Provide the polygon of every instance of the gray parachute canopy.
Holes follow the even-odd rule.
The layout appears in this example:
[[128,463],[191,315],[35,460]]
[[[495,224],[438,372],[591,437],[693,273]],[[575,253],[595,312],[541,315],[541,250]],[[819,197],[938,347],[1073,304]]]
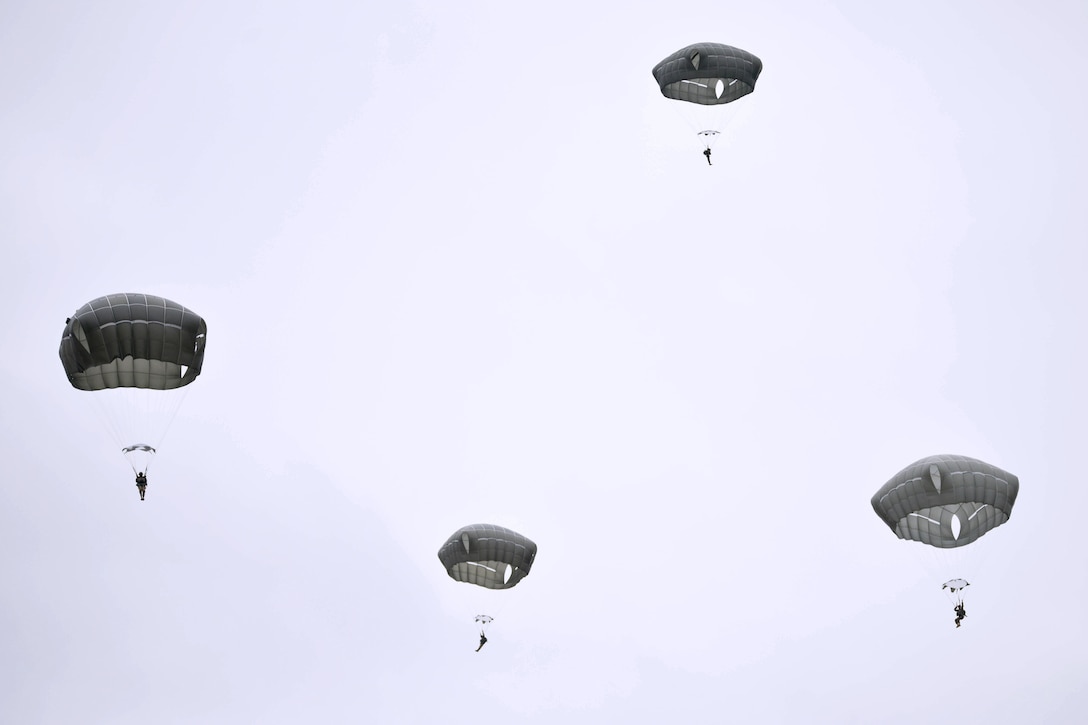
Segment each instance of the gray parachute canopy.
[[203,361],[207,328],[205,322],[199,315],[176,303],[157,296],[133,293],[121,293],[98,298],[81,307],[67,320],[60,345],[59,354],[70,383],[77,389],[90,391],[124,387],[163,390],[178,388],[189,384],[199,375]]
[[537,552],[537,545],[526,537],[504,527],[487,524],[474,524],[459,529],[443,544],[438,553],[439,559],[451,578],[491,589],[507,589],[513,587],[523,578],[528,575]]
[[762,61],[754,55],[743,50],[718,43],[697,43],[679,50],[658,63],[652,71],[663,95],[669,98],[704,105],[715,105],[729,103],[754,91],[757,80],[762,70]]
[[966,456],[950,455],[937,455],[921,459],[903,469],[875,493],[871,501],[874,510],[897,536],[941,548],[954,548],[970,544],[1008,520],[1018,493],[1019,483],[1016,476],[992,465]]

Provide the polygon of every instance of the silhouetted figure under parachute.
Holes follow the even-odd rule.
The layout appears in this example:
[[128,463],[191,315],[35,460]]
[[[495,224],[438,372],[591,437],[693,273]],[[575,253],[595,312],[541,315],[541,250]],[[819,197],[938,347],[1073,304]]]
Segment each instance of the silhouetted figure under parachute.
[[954,608],[955,614],[956,612],[955,624],[957,628],[961,626],[961,620],[967,617],[964,606],[961,602]]

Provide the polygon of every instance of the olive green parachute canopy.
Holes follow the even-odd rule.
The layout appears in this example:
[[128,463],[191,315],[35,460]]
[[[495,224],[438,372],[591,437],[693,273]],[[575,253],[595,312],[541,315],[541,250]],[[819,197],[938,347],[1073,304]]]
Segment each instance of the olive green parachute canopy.
[[921,542],[939,548],[954,548],[970,544],[1009,519],[1019,488],[1018,477],[995,466],[966,456],[950,455],[937,455],[922,459],[904,468],[875,493],[871,501],[874,510],[898,537]]
[[121,293],[98,298],[81,307],[66,322],[59,353],[70,383],[77,389],[90,391],[114,388],[135,388],[166,390],[182,387],[192,382],[200,373],[205,349],[206,323],[199,315],[176,303],[157,296],[133,293]]
[[528,575],[537,552],[537,545],[528,538],[504,527],[487,524],[476,524],[461,528],[452,535],[439,550],[438,557],[452,579],[492,589],[507,589],[513,587],[523,578]]
[[762,68],[762,61],[754,55],[743,50],[718,43],[697,43],[679,50],[658,63],[652,71],[663,95],[669,98],[704,105],[715,105],[729,103],[753,92]]

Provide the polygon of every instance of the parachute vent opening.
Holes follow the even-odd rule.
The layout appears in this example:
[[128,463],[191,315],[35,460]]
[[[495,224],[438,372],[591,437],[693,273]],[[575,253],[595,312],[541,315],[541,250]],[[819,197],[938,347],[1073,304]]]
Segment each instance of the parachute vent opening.
[[691,56],[691,62],[693,67],[697,70],[699,69],[701,62],[701,55],[698,51]]
[[505,567],[503,574],[503,583],[508,584],[513,572],[513,567],[508,563]]
[[725,91],[725,85],[722,79],[718,79],[715,86],[715,90],[716,98],[720,99]]
[[86,334],[78,321],[73,326],[73,330],[75,334],[76,338],[80,345],[87,354],[90,354],[90,346]]
[[958,540],[961,532],[961,527],[962,525],[958,514],[954,514],[952,518],[950,524],[951,532],[953,539]]
[[466,553],[470,553],[470,541],[468,533],[463,533],[461,538],[464,549]]
[[941,476],[939,468],[935,465],[931,465],[929,471],[931,480],[938,494],[941,490]]
[[183,379],[186,375],[188,368],[189,367],[185,365],[181,365],[180,368],[180,374]]

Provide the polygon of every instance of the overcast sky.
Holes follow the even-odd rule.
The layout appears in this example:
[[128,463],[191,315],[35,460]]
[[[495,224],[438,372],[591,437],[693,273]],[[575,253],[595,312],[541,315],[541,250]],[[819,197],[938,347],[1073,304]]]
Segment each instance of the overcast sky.
[[[1086,105],[1088,6],[1081,2],[562,2],[86,3],[13,0],[0,5],[0,280],[8,308],[0,370],[0,461],[0,721],[14,723],[1078,722],[1088,706],[1084,452],[1088,237]],[[68,384],[56,353],[65,319],[88,300],[117,291],[167,296],[204,316],[209,328],[205,365],[161,444],[145,502],[93,404]],[[907,463],[938,452],[975,456],[1020,476],[1021,492],[1010,522],[978,542],[971,573],[935,568],[874,515],[869,497]],[[765,70],[705,163],[698,139],[653,81],[650,68],[679,47],[705,41],[736,45],[761,57]],[[435,553],[456,528],[481,521],[516,529],[540,546],[531,575],[510,591],[492,592],[450,580]],[[941,581],[969,577],[965,626],[957,630]],[[483,610],[496,616],[480,654],[472,617]]]

